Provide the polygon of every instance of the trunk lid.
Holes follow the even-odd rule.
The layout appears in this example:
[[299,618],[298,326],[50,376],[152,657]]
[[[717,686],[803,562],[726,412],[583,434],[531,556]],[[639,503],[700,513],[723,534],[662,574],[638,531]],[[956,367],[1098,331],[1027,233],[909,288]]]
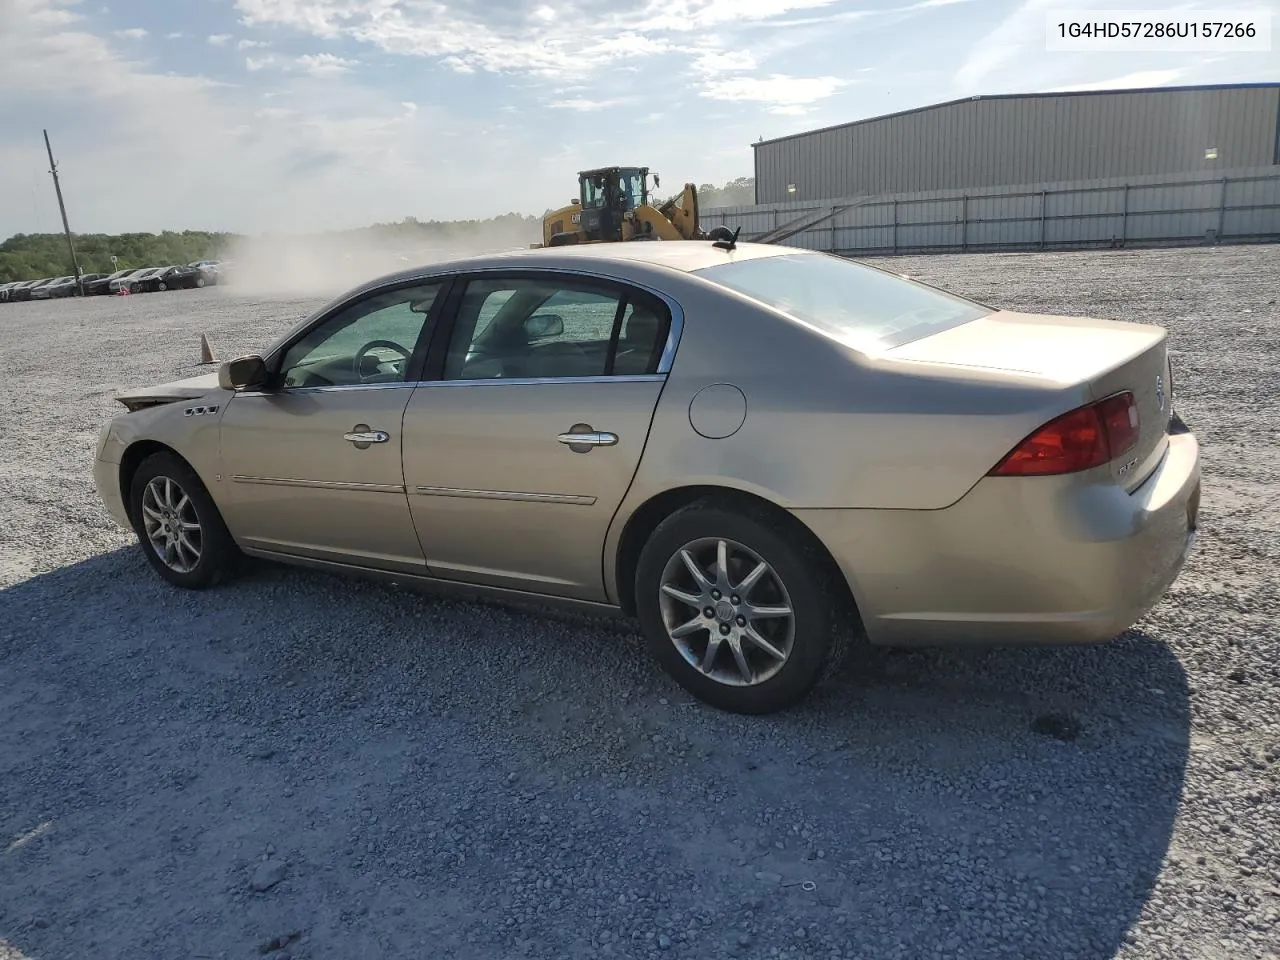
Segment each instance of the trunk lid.
[[1141,434],[1135,446],[1112,460],[1110,467],[1114,479],[1127,490],[1137,488],[1158,463],[1167,444],[1167,430],[1171,412],[1167,332],[1159,326],[1088,318],[1066,317],[1000,311],[885,352],[887,359],[1002,371],[1043,379],[1065,387],[1084,387],[1093,401],[1124,391],[1132,392],[1138,407]]

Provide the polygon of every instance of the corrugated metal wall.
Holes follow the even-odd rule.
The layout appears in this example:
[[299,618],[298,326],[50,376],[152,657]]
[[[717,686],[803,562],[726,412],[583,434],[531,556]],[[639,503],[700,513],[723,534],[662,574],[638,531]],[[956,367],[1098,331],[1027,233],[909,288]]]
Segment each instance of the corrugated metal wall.
[[811,249],[853,254],[1012,249],[1062,249],[1095,246],[1280,240],[1280,164],[1220,172],[1053,182],[970,191],[931,191],[831,200],[821,203],[799,201],[701,211],[701,227],[739,227],[744,241],[825,210],[849,205],[836,215],[780,242]]
[[[961,101],[754,145],[758,204],[915,191],[990,187],[1008,184],[1207,171],[1279,163],[1280,85],[1247,87],[1179,89],[983,98]],[[1207,148],[1217,148],[1217,159],[1206,159]]]

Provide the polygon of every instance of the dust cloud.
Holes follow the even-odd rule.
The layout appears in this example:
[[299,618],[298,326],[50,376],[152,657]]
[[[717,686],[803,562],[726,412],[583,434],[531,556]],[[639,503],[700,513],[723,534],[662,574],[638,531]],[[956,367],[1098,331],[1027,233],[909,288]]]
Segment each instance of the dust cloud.
[[415,221],[327,234],[293,234],[238,237],[223,254],[218,289],[230,296],[297,297],[335,295],[362,283],[396,271],[476,255],[524,249],[541,238],[540,220],[513,216],[502,220],[452,224],[422,224]]

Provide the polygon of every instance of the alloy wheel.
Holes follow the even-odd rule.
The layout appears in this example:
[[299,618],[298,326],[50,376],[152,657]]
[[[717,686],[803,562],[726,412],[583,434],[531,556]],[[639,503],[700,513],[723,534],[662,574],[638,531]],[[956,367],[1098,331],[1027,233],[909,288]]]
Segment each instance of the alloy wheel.
[[203,531],[192,499],[175,480],[166,476],[156,476],[147,483],[142,500],[143,526],[152,548],[163,563],[176,573],[190,573],[200,562],[203,545]]
[[661,577],[658,597],[663,624],[669,637],[683,658],[707,677],[728,686],[753,686],[767,681],[780,671],[790,657],[795,639],[795,619],[792,601],[781,579],[771,565],[744,544],[722,538],[703,538],[687,543],[669,558]]

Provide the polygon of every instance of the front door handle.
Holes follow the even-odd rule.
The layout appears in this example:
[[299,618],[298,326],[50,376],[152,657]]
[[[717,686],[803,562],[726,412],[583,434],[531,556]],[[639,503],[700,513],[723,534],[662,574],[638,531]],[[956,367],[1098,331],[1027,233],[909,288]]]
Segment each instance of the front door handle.
[[389,433],[381,430],[374,430],[365,424],[358,424],[352,431],[344,434],[344,440],[352,443],[358,449],[366,449],[371,443],[386,443],[389,439]]

